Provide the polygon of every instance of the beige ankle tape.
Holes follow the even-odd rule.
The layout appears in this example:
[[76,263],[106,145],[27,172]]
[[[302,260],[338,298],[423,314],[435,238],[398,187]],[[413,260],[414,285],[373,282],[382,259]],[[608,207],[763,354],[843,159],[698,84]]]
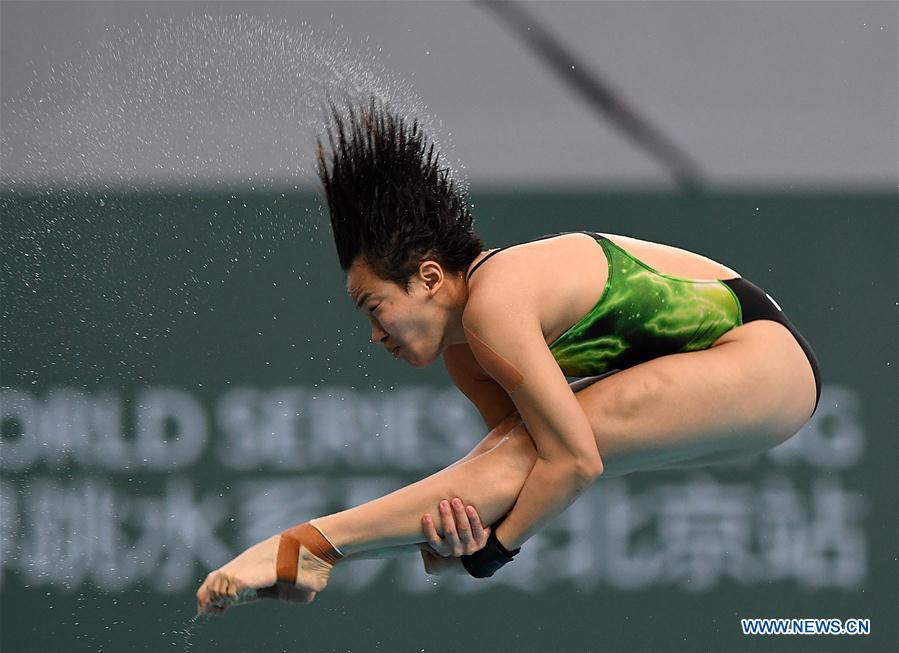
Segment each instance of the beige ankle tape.
[[318,530],[321,535],[326,539],[331,546],[337,553],[339,557],[343,557],[344,555],[339,548],[335,546],[328,536],[321,530],[315,522],[315,520],[309,520],[308,523]]
[[304,547],[313,555],[332,565],[336,564],[343,556],[331,543],[318,528],[307,521],[286,530],[281,533],[276,562],[276,572],[278,580],[295,584],[297,578],[299,563],[300,548]]

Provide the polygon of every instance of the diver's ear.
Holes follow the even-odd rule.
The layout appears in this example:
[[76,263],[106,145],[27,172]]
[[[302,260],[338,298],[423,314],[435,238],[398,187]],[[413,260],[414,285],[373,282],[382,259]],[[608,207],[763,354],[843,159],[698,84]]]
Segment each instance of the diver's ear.
[[438,262],[431,260],[425,260],[420,264],[418,273],[421,280],[425,285],[429,292],[434,292],[441,287],[445,278],[445,274],[443,268]]

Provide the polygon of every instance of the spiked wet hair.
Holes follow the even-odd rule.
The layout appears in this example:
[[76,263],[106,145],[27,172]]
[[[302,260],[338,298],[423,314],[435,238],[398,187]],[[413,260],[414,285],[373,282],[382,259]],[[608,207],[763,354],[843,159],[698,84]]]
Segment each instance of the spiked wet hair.
[[415,120],[411,125],[372,97],[368,106],[348,107],[345,117],[332,102],[329,111],[332,125],[327,128],[327,146],[320,138],[317,143],[318,175],[323,186],[340,265],[345,273],[360,255],[377,275],[407,290],[409,280],[424,259],[434,259],[451,273],[463,272],[485,247],[473,230],[473,221],[463,193],[455,187],[447,168],[440,165],[439,156]]

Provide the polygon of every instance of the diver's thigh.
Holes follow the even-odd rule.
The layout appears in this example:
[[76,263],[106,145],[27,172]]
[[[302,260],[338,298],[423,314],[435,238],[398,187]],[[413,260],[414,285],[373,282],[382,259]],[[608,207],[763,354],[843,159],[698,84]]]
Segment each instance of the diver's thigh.
[[803,352],[787,329],[772,321],[756,321],[732,330],[722,344],[706,350],[669,355],[648,361],[597,381],[577,392],[576,396],[590,421],[607,474],[612,475],[643,469],[654,469],[704,457],[755,452],[774,446],[794,434],[807,420],[814,402],[814,380]]
[[615,369],[600,375],[587,377],[579,378],[569,383],[571,389],[575,394],[586,388],[601,380],[619,372],[621,370]]

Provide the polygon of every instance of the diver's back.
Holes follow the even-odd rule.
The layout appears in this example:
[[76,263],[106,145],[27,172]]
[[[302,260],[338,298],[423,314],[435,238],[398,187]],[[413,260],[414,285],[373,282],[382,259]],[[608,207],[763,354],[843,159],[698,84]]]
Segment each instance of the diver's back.
[[683,278],[701,280],[729,279],[741,276],[738,272],[702,255],[672,246],[615,234],[601,233],[614,243],[639,260],[662,274]]
[[[602,294],[608,279],[608,263],[603,249],[593,236],[578,231],[510,246],[476,267],[470,277],[469,285],[471,292],[476,292],[477,286],[489,278],[516,293],[526,292],[533,298],[547,343],[552,342],[594,307]],[[662,274],[681,278],[708,280],[733,278],[741,275],[727,267],[703,256],[679,248],[623,236],[601,233],[607,238],[630,254]]]

